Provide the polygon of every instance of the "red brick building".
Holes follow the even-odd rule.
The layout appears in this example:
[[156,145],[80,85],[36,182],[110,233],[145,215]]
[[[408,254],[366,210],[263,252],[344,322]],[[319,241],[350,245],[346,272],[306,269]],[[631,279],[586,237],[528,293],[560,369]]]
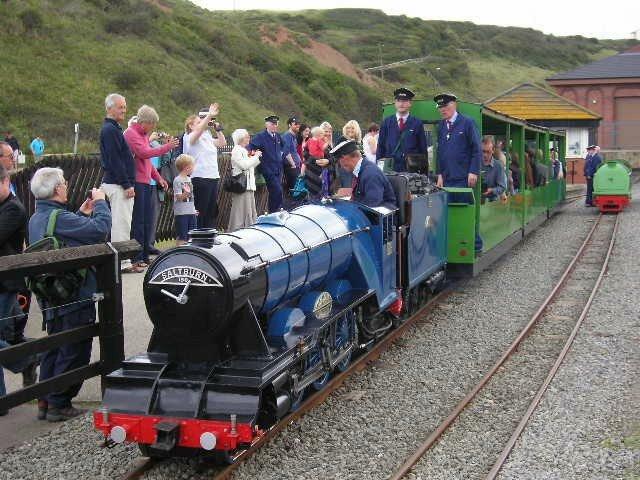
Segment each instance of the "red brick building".
[[562,96],[600,115],[602,119],[597,134],[596,142],[604,149],[640,150],[640,45],[627,51],[586,65],[569,72],[558,74],[546,80]]

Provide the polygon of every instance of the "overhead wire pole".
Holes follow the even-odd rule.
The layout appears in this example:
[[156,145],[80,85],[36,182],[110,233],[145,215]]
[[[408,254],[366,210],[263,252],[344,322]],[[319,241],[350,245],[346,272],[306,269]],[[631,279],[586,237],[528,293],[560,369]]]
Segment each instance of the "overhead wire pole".
[[379,63],[380,63],[379,67],[381,76],[381,80],[384,80],[384,70],[382,60],[382,48],[384,45],[385,44],[378,43],[379,57]]

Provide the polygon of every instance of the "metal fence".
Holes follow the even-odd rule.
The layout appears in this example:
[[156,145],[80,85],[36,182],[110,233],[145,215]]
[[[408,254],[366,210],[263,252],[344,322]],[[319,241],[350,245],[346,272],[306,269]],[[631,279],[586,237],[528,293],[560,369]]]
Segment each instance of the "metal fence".
[[[24,169],[17,173],[12,180],[16,186],[17,195],[26,207],[30,216],[35,211],[35,200],[29,189],[29,181],[37,169],[43,167],[55,167],[62,168],[69,185],[69,207],[76,210],[85,199],[87,190],[99,186],[103,175],[99,154],[89,155],[52,155],[46,157],[35,165]],[[231,194],[223,190],[222,184],[231,171],[230,158],[230,147],[219,149],[218,162],[221,177],[218,192],[218,203],[219,211],[217,227],[222,231],[227,228],[231,206]],[[175,231],[173,217],[173,195],[170,189],[162,204],[156,232],[156,240],[161,241],[175,238]],[[267,209],[268,195],[264,186],[259,186],[255,194],[256,205],[258,213],[264,213]]]

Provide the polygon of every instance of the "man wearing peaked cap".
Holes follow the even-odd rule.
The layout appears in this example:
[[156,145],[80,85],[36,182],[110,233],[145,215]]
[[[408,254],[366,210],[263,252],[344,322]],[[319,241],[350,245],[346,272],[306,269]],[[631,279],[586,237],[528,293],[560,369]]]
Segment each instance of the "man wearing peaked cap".
[[269,212],[275,212],[279,210],[283,207],[283,198],[282,183],[284,142],[278,132],[278,125],[279,117],[275,115],[270,115],[265,118],[265,129],[253,137],[247,149],[250,150],[260,150],[262,153],[261,162],[257,168],[265,179],[268,192],[268,206]]
[[[437,143],[437,163],[436,170],[438,187],[475,187],[479,177],[482,160],[482,149],[479,132],[473,120],[457,112],[457,97],[450,93],[442,93],[433,97],[442,119],[438,124]],[[477,234],[476,239],[476,251],[482,251],[482,241]]]
[[288,130],[282,134],[282,138],[284,145],[284,149],[283,153],[284,157],[284,173],[288,191],[294,188],[298,177],[300,175],[301,161],[297,148],[297,137],[301,122],[296,116],[291,116],[287,121]]
[[406,154],[427,154],[427,142],[422,121],[410,114],[411,102],[415,95],[411,90],[401,87],[394,91],[396,113],[384,119],[380,128],[376,156],[378,161],[384,158],[393,158],[393,171],[402,172],[407,171]]
[[346,140],[334,147],[330,152],[340,163],[345,170],[353,174],[351,199],[368,206],[372,208],[382,206],[386,207],[393,210],[397,208],[395,195],[392,187],[389,181],[384,174],[373,162],[363,161],[358,145],[354,140]]
[[438,176],[438,186],[457,187],[475,187],[480,171],[482,155],[479,132],[473,120],[457,112],[457,99],[455,95],[448,93],[435,95],[434,100],[442,118],[438,125],[438,155],[436,172]]
[[587,147],[587,154],[585,158],[584,171],[584,175],[586,180],[587,186],[585,205],[588,206],[593,206],[593,178],[602,160],[600,156],[597,152],[597,147],[595,144]]
[[442,93],[435,96],[434,99],[438,108],[444,107],[445,106],[452,102],[456,102],[457,98],[454,94],[450,93]]

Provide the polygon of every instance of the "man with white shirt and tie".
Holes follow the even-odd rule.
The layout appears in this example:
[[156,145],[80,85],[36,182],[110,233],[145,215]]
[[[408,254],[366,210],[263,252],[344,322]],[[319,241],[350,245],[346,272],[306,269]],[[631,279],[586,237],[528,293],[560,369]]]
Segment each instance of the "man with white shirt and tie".
[[478,130],[473,120],[457,112],[457,98],[454,94],[444,93],[435,96],[434,100],[442,118],[438,125],[437,164],[436,172],[438,186],[455,187],[475,187],[479,176],[482,159],[482,149]]
[[265,118],[265,130],[255,135],[247,148],[250,151],[259,149],[262,153],[261,162],[257,169],[264,176],[268,193],[268,208],[270,213],[280,210],[283,206],[283,195],[282,184],[283,164],[286,160],[292,167],[296,167],[290,156],[283,158],[284,144],[282,138],[278,133],[278,127],[279,117],[275,115],[270,115]]
[[[436,170],[438,187],[467,187],[474,188],[478,181],[483,156],[479,132],[473,120],[457,112],[457,97],[449,93],[443,93],[433,97],[442,119],[438,124],[437,163]],[[468,202],[470,197],[464,194],[449,194],[449,202]],[[482,240],[476,232],[475,248],[477,252],[482,251]]]
[[422,120],[409,114],[415,94],[406,88],[398,88],[394,92],[396,114],[384,119],[380,128],[376,155],[376,159],[393,158],[393,170],[397,172],[407,171],[406,155],[411,154],[427,155],[427,142]]

